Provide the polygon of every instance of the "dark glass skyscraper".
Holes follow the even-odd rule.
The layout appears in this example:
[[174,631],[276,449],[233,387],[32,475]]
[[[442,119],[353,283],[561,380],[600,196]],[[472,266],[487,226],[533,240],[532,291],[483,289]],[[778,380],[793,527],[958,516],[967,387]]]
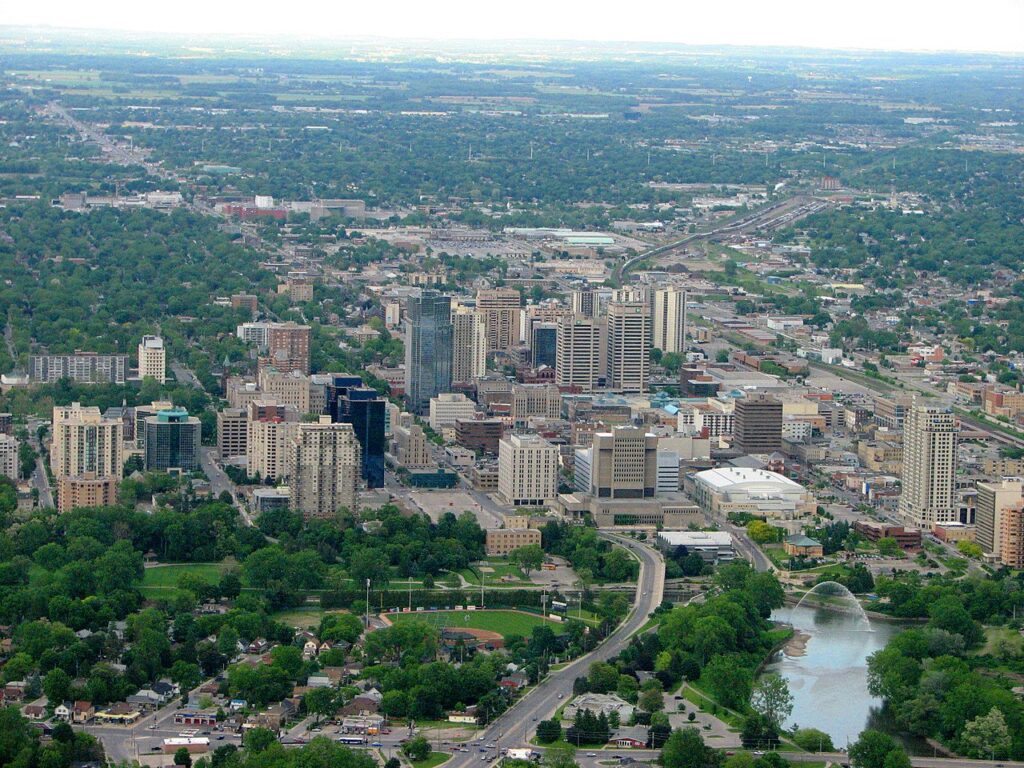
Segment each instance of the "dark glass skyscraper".
[[361,377],[338,375],[326,387],[327,410],[333,422],[351,424],[362,450],[361,475],[368,488],[384,487],[385,467],[384,463],[385,441],[385,401],[375,389],[364,387]]
[[423,290],[420,296],[410,297],[408,303],[405,354],[406,376],[406,398],[409,411],[421,416],[429,415],[429,400],[441,393],[451,391],[452,379],[452,340],[451,299],[435,290]]
[[557,360],[557,324],[553,322],[535,322],[532,328],[531,350],[533,367],[538,368],[544,365],[555,369]]

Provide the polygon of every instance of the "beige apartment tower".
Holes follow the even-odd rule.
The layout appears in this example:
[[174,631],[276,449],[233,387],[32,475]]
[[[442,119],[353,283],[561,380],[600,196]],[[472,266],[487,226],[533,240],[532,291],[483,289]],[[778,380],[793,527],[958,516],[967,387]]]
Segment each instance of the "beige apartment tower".
[[295,370],[305,374],[310,373],[310,346],[311,330],[310,326],[289,322],[268,324],[267,333],[267,357],[261,361],[261,365],[271,365],[281,371],[288,372]]
[[650,372],[651,322],[649,307],[646,301],[612,301],[608,307],[607,322],[608,326],[607,383],[610,389],[627,393],[642,393],[646,391]]
[[952,410],[933,406],[914,405],[907,414],[904,427],[904,448],[901,496],[899,502],[899,512],[907,525],[930,531],[936,523],[956,522],[959,515],[955,478],[957,454],[957,430]]
[[602,363],[602,351],[604,339],[604,329],[601,321],[594,318],[575,316],[558,320],[556,380],[559,387],[576,388],[581,392],[591,392],[598,386],[599,380],[604,374]]
[[277,480],[286,476],[288,471],[287,456],[287,449],[290,439],[294,436],[298,421],[298,413],[294,407],[271,400],[254,400],[249,405],[247,435],[247,471],[250,476],[258,476],[263,479]]
[[484,318],[470,307],[456,307],[452,315],[452,383],[469,383],[486,375],[487,332]]
[[498,489],[505,503],[515,506],[530,507],[542,506],[554,500],[557,494],[559,463],[559,450],[557,446],[536,435],[513,435],[501,440],[499,444]]
[[248,437],[248,409],[236,408],[227,408],[217,412],[217,432],[218,454],[222,460],[247,455]]
[[98,407],[82,407],[78,402],[67,406],[54,407],[50,455],[51,467],[56,478],[92,474],[98,477],[121,477],[123,466],[122,423],[119,419],[103,419]]
[[686,350],[686,336],[687,328],[686,315],[687,293],[685,289],[674,287],[653,291],[652,346],[666,353],[670,352],[684,354]]
[[1005,477],[997,482],[978,482],[976,502],[976,542],[982,549],[984,553],[1001,558],[1004,528],[1007,520],[1007,511],[1021,506],[1024,501],[1024,479],[1017,477]]
[[148,335],[143,337],[138,347],[139,379],[151,378],[162,384],[166,382],[166,352],[163,339],[158,336]]
[[355,513],[358,506],[358,485],[361,463],[361,448],[352,425],[344,423],[331,423],[329,416],[321,416],[319,423],[300,423],[288,447],[290,505],[293,510],[301,513],[305,519],[316,518],[327,519],[335,517],[342,508]]
[[77,508],[83,508],[116,505],[118,498],[119,478],[112,476],[97,476],[91,472],[83,475],[61,477],[58,482],[58,497],[57,504],[59,513],[64,513]]
[[477,311],[483,320],[485,325],[488,352],[499,351],[507,351],[519,343],[521,304],[521,296],[518,290],[511,288],[498,288],[477,291]]

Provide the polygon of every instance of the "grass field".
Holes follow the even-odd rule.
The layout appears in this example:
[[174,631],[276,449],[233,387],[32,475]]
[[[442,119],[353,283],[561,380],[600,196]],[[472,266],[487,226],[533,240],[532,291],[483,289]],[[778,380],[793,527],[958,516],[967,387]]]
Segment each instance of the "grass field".
[[448,760],[452,756],[448,753],[440,752],[431,752],[429,756],[424,760],[420,761],[412,761],[411,764],[414,768],[435,768]]
[[463,569],[459,574],[470,584],[480,585],[480,568],[490,569],[483,573],[485,585],[514,584],[531,584],[530,580],[523,577],[522,572],[516,567],[510,564],[504,559],[493,559],[474,564],[472,568]]
[[145,568],[142,588],[165,589],[176,588],[179,577],[187,573],[199,578],[211,584],[218,582],[222,574],[238,564],[232,560],[226,560],[220,563],[194,563],[172,564]]
[[557,634],[564,632],[564,625],[551,621],[546,621],[541,617],[509,610],[485,610],[469,612],[453,611],[419,612],[387,615],[392,622],[398,623],[403,621],[420,620],[440,626],[453,628],[464,627],[487,630],[499,633],[504,637],[515,635],[529,637],[535,627],[547,624]]
[[985,628],[985,634],[986,640],[984,646],[976,651],[974,655],[981,654],[995,654],[997,644],[1004,643],[1010,647],[1016,649],[1018,653],[1024,651],[1024,640],[1019,633],[1012,629],[1005,627],[996,627],[990,626]]
[[340,610],[335,611],[333,610],[325,611],[319,608],[313,607],[307,608],[296,608],[276,613],[271,615],[272,619],[288,626],[305,629],[318,627],[323,616],[329,613],[345,613]]

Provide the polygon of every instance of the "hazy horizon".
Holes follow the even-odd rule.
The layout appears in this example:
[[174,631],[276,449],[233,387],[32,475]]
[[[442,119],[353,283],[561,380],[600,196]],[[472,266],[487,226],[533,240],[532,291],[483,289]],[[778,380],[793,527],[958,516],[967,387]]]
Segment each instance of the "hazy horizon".
[[484,8],[467,0],[445,0],[431,5],[396,2],[385,19],[372,6],[341,7],[319,0],[289,4],[290,13],[282,14],[279,5],[260,0],[247,4],[243,15],[236,4],[205,4],[197,0],[184,0],[173,7],[142,5],[126,0],[107,0],[84,6],[64,0],[41,6],[24,5],[5,10],[3,29],[31,28],[59,33],[78,32],[156,36],[192,36],[203,39],[278,39],[319,45],[364,40],[427,43],[545,42],[708,46],[923,53],[977,53],[1018,55],[1024,53],[1024,0],[980,0],[969,5],[953,0],[894,2],[867,0],[856,6],[826,6],[807,0],[793,0],[771,7],[749,0],[738,0],[727,9],[683,6],[650,0],[633,6],[629,16],[598,13],[579,2],[548,4],[535,0],[523,0],[513,7]]

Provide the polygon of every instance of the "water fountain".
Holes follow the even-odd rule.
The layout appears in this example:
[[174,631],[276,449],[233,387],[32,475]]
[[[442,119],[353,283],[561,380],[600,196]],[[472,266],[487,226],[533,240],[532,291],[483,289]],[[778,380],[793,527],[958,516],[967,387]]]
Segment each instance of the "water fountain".
[[[842,612],[848,612],[857,617],[859,621],[869,627],[870,622],[864,609],[856,598],[846,586],[834,581],[826,581],[818,584],[804,594],[793,611],[797,611],[812,595],[823,599],[812,603],[812,607],[819,607]],[[831,598],[838,598],[837,602]]]

